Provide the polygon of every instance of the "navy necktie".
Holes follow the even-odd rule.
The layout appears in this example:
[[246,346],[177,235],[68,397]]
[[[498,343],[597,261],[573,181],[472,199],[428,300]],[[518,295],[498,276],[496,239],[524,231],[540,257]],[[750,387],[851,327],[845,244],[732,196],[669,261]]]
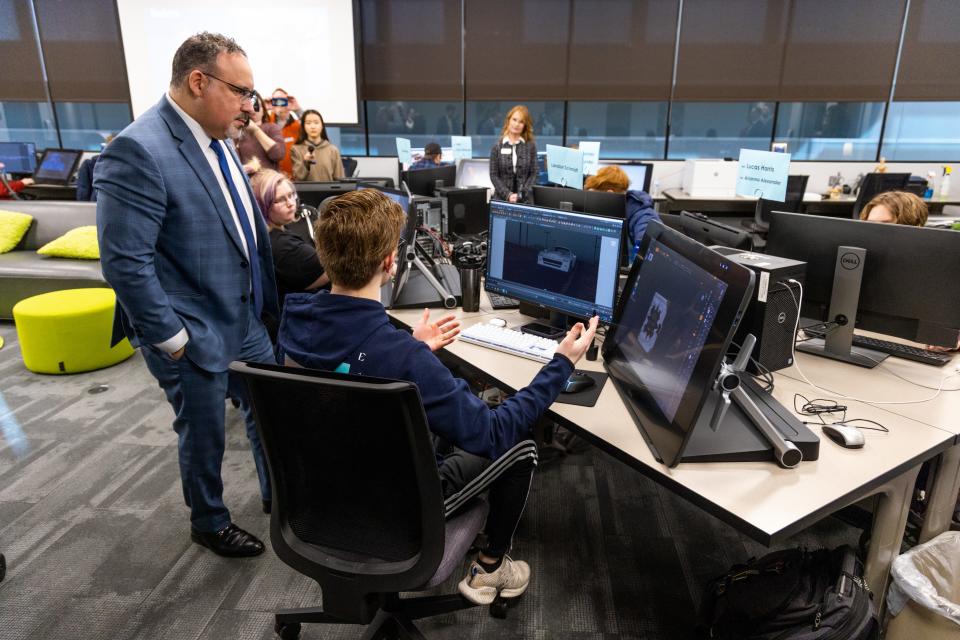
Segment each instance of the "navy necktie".
[[237,214],[247,247],[254,306],[256,311],[256,317],[260,317],[263,305],[263,299],[260,264],[254,232],[250,225],[249,219],[238,191],[232,179],[230,170],[226,156],[222,147],[217,140],[211,140],[210,146],[217,156],[221,171],[231,196]]

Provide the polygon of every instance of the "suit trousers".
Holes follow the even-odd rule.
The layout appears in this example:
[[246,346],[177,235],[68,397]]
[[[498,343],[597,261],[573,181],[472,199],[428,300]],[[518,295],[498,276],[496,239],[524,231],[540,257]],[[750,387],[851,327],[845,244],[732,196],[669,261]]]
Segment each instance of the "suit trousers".
[[[184,500],[189,509],[192,527],[199,531],[217,531],[231,523],[230,514],[223,501],[223,487],[221,469],[225,447],[225,401],[228,396],[239,400],[259,480],[261,499],[271,500],[271,491],[264,453],[259,438],[246,390],[241,379],[225,371],[213,373],[197,367],[186,353],[177,361],[155,347],[149,346],[142,349],[148,368],[164,391],[175,413],[173,427],[178,436],[179,464]],[[236,359],[275,364],[276,358],[264,325],[255,316],[252,304],[248,304],[248,324],[241,350]]]

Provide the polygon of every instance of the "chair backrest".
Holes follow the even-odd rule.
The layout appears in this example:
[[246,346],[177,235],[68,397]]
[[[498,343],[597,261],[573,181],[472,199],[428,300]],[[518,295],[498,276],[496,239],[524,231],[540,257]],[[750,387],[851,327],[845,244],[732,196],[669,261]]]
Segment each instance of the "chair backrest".
[[342,157],[342,161],[344,172],[346,177],[353,177],[358,165],[358,161],[352,158],[348,157]]
[[337,602],[369,594],[410,590],[427,582],[439,565],[443,553],[445,524],[442,494],[432,441],[418,390],[413,383],[274,365],[234,362],[229,369],[245,378],[274,489],[270,542],[283,562],[320,582],[327,608],[327,588],[338,592]]
[[769,223],[769,212],[774,211],[800,212],[803,199],[809,177],[808,175],[789,175],[787,181],[785,199],[783,202],[761,199],[760,205],[760,219],[755,221],[759,223]]
[[860,185],[859,190],[852,214],[853,219],[858,219],[861,210],[875,196],[888,191],[903,190],[909,181],[911,173],[867,173]]

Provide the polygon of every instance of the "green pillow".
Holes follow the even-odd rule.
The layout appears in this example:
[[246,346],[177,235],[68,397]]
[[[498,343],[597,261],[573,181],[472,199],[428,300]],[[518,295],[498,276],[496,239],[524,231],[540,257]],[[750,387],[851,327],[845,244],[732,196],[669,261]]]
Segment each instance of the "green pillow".
[[55,257],[66,258],[93,259],[97,261],[100,257],[96,226],[91,225],[74,228],[62,236],[46,244],[37,250],[37,254]]
[[0,210],[0,254],[9,252],[15,248],[19,243],[28,230],[33,220],[33,216],[17,212]]

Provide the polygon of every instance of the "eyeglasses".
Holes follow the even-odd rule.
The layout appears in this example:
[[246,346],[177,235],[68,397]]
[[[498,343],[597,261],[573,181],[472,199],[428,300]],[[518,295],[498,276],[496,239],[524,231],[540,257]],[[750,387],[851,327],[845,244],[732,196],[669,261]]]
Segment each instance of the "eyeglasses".
[[293,192],[284,196],[275,196],[275,203],[280,203],[291,202],[295,204],[298,202],[298,194],[295,192]]
[[210,73],[202,72],[206,75],[223,83],[230,87],[234,94],[241,98],[245,102],[254,102],[256,94],[255,90],[239,86],[224,80]]

